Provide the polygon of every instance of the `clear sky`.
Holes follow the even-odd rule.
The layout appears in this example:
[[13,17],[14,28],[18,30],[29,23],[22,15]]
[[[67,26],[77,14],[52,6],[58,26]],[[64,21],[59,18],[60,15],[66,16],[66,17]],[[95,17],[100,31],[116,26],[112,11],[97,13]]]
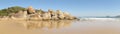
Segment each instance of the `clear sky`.
[[49,9],[51,9],[55,10],[60,9],[60,10],[68,12],[72,14],[72,15],[79,16],[103,16],[110,15],[111,16],[120,15],[120,0],[0,0],[0,9],[1,9],[13,6],[20,6],[25,7],[32,6],[36,9],[42,9],[46,11]]

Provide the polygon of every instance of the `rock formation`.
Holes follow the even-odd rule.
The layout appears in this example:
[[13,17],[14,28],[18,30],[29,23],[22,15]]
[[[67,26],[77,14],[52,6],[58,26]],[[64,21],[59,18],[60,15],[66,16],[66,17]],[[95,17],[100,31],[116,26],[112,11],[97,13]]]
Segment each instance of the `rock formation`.
[[51,9],[47,10],[49,11],[47,12],[44,11],[44,12],[41,10],[38,11],[40,12],[35,11],[32,7],[33,6],[28,7],[27,11],[20,11],[16,13],[11,15],[11,18],[15,19],[20,18],[28,20],[72,20],[77,18],[71,15],[67,12],[62,12],[61,10],[57,10],[55,11]]
[[51,18],[49,13],[44,13],[43,16],[44,21],[45,20],[49,20]]
[[48,12],[48,14],[49,12],[52,20],[57,20],[58,18],[57,19],[57,14],[55,13],[56,12],[51,9],[49,9]]
[[60,10],[56,10],[58,11],[56,12],[58,16],[59,19],[64,19],[65,17],[63,13],[63,12],[60,11]]
[[23,11],[23,17],[26,18],[27,16],[27,11]]
[[29,6],[27,10],[28,12],[28,14],[32,14],[36,12],[35,11],[32,7],[33,6]]

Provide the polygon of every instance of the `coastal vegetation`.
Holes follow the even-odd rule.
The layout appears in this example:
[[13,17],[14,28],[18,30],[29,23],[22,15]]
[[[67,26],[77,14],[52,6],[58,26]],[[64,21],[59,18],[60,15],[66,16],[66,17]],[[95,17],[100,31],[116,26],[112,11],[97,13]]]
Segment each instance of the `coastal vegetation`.
[[0,16],[7,16],[11,13],[16,13],[21,10],[23,10],[21,11],[25,10],[25,8],[18,6],[15,6],[6,8],[0,10]]

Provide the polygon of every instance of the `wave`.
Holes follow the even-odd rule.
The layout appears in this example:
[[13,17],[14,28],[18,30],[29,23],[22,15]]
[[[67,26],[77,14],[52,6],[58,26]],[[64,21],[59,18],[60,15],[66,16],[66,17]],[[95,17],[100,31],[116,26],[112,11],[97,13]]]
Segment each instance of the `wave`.
[[120,21],[120,18],[80,18],[80,20],[89,20],[100,21]]

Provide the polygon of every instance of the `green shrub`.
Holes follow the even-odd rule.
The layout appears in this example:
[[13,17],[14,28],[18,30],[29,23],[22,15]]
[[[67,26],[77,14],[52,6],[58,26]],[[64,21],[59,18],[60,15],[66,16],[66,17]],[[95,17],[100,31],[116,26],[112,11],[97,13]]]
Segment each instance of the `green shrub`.
[[11,13],[17,13],[18,11],[22,11],[27,10],[25,8],[18,6],[12,6],[14,7],[10,7],[3,9],[0,10],[0,16],[7,16]]

